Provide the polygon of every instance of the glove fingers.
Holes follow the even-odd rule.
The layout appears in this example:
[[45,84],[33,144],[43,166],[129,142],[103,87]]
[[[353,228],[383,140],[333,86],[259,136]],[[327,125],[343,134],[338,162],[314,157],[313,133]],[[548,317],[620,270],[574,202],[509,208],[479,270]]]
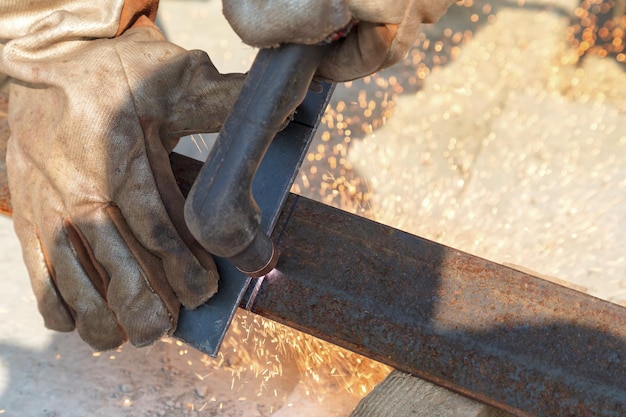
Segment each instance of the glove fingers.
[[404,59],[417,38],[421,22],[431,23],[437,20],[454,1],[450,0],[443,0],[431,2],[417,0],[397,2],[391,7],[376,1],[368,0],[353,0],[350,5],[351,11],[355,17],[360,22],[354,31],[350,33],[346,39],[338,44],[325,59],[319,71],[321,77],[337,81],[346,81],[358,78],[391,66]]
[[[172,226],[172,230],[164,230],[163,224],[172,224],[169,219],[156,221],[150,216],[142,216],[141,213],[134,212],[124,215],[133,226],[137,238],[146,249],[160,258],[170,285],[177,297],[183,305],[189,308],[195,308],[210,298],[217,290],[218,275],[213,259],[196,242],[197,256],[192,253],[193,243],[184,241],[178,231]],[[189,240],[194,239],[189,235]],[[154,227],[157,223],[161,225]]]
[[412,0],[394,0],[393,2],[376,0],[349,0],[349,9],[356,20],[389,24],[399,24],[407,10],[407,4]]
[[[125,333],[120,329],[115,316],[86,272],[94,272],[94,266],[83,266],[83,263],[87,264],[87,260],[83,258],[88,249],[80,246],[80,242],[76,242],[75,230],[68,231],[63,227],[59,227],[57,232],[46,235],[51,237],[55,235],[52,242],[45,241],[44,246],[48,249],[50,265],[54,267],[52,274],[56,285],[61,296],[73,313],[76,328],[82,339],[98,350],[106,350],[115,348],[123,343],[125,339]],[[79,247],[73,247],[75,242]]]
[[[160,132],[179,138],[189,134],[201,132],[218,132],[232,109],[245,80],[245,75],[237,73],[229,74],[220,74],[204,51],[193,50],[185,53],[180,59],[180,64],[174,61],[164,68],[164,75],[174,75],[179,82],[177,86],[173,86],[169,91],[173,96],[170,100],[172,104],[170,108],[166,110],[167,119]],[[174,148],[169,148],[168,153]]]
[[89,216],[83,216],[78,222],[82,242],[92,242],[88,249],[90,262],[101,264],[110,280],[105,287],[107,304],[116,316],[117,320],[126,332],[131,343],[136,346],[145,346],[154,342],[164,335],[174,331],[180,306],[166,279],[160,259],[147,251],[136,239],[117,207],[108,205],[97,210]]
[[[133,188],[120,190],[121,194],[133,197],[117,199],[120,203],[132,200],[132,204],[120,205],[121,214],[133,227],[134,235],[145,248],[160,258],[170,285],[183,305],[192,309],[203,303],[217,291],[218,274],[212,256],[197,243],[188,230],[183,217],[184,199],[178,188],[171,170],[169,159],[159,140],[146,139],[147,153],[150,166],[153,173],[153,183],[140,187],[141,190],[153,190],[138,193],[133,189],[138,185],[130,183],[124,185]],[[144,133],[148,139],[158,134],[158,127],[155,123],[143,126]],[[149,210],[138,210],[137,207],[149,207]],[[141,176],[130,173],[131,177],[137,179]],[[142,177],[147,181],[145,173]]]
[[362,77],[382,69],[387,61],[391,46],[396,36],[398,25],[388,25],[365,22],[361,22],[346,38],[338,42],[326,55],[318,71],[318,76],[330,80],[340,82],[347,81]]
[[431,23],[437,20],[455,0],[401,0],[390,2],[382,2],[378,0],[304,0],[297,2],[290,0],[279,0],[269,2],[265,0],[223,0],[223,13],[233,28],[246,44],[261,47],[270,47],[287,42],[307,44],[319,43],[333,33],[341,30],[350,22],[358,22],[358,26],[353,30],[345,40],[336,45],[330,56],[326,58],[318,74],[320,77],[336,81],[347,81],[367,75],[392,65],[403,59],[416,38],[418,28],[421,22]]
[[415,24],[424,23],[434,23],[446,12],[447,8],[455,2],[455,0],[396,0],[392,2],[386,2],[378,0],[349,0],[349,7],[350,11],[356,20],[389,24],[402,24],[414,22]]
[[245,79],[245,74],[220,74],[205,51],[196,50],[187,51],[176,45],[162,40],[162,35],[154,29],[143,27],[132,29],[125,33],[115,50],[124,69],[127,82],[132,94],[137,116],[145,123],[146,121],[160,123],[161,138],[168,153],[172,150],[180,137],[193,133],[206,132],[216,132],[220,130],[226,117],[232,108]]
[[32,225],[20,216],[14,216],[14,227],[21,243],[22,251],[26,266],[28,270],[31,284],[38,306],[39,311],[44,319],[44,323],[47,328],[58,331],[67,332],[74,330],[74,320],[70,311],[60,295],[50,273],[47,262],[44,256],[37,233],[33,225]]

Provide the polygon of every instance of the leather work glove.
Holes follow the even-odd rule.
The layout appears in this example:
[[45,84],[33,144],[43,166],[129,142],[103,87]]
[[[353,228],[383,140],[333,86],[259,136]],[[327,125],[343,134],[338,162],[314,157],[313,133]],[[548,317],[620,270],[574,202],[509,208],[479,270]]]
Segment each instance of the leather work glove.
[[135,346],[146,346],[176,328],[180,304],[193,309],[216,293],[218,277],[212,257],[193,239],[183,220],[184,201],[171,171],[168,155],[180,137],[190,133],[219,131],[242,85],[243,75],[220,75],[204,51],[187,51],[166,41],[148,18],[140,17],[132,27],[116,38],[119,17],[112,13],[114,24],[96,30],[81,19],[96,16],[99,8],[84,0],[68,1],[85,9],[53,13],[35,22],[24,35],[6,43],[0,51],[0,71],[20,81],[11,86],[9,105],[10,136],[7,152],[7,165],[15,225],[40,311],[47,327],[60,331],[78,330],[80,336],[96,350],[114,349],[128,339]]
[[354,23],[355,25],[345,39],[338,41],[325,58],[317,73],[319,77],[334,81],[347,81],[367,75],[390,66],[404,58],[416,40],[420,23],[431,23],[436,21],[455,0],[236,0],[223,0],[223,12],[236,33],[248,44],[258,47],[272,47],[282,43],[313,44],[320,43]]

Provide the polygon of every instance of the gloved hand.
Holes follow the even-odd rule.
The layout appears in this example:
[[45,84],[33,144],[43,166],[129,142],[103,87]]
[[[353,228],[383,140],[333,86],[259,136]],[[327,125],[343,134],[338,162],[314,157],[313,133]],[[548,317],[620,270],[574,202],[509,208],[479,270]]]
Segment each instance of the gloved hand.
[[[243,75],[220,75],[204,52],[185,50],[165,41],[159,31],[148,22],[137,25],[118,37],[87,40],[58,29],[56,43],[36,32],[62,26],[63,16],[57,16],[39,24],[34,37],[5,45],[0,58],[0,69],[23,81],[11,86],[9,117],[11,132],[7,154],[7,165],[15,225],[40,311],[48,328],[61,331],[77,330],[83,339],[98,350],[115,348],[128,338],[133,345],[144,346],[175,330],[180,304],[193,309],[215,294],[218,277],[212,257],[192,238],[183,219],[184,200],[178,189],[170,168],[168,155],[180,137],[190,133],[218,131],[242,85]],[[32,40],[45,43],[35,50],[26,48]]]
[[347,81],[367,75],[392,65],[404,58],[416,40],[420,23],[433,23],[444,13],[454,0],[230,0],[223,0],[223,12],[236,33],[248,44],[258,47],[271,47],[283,43],[315,44],[323,41],[336,32],[342,30],[352,22],[357,23],[347,37],[336,44],[323,61],[317,76],[334,81]]

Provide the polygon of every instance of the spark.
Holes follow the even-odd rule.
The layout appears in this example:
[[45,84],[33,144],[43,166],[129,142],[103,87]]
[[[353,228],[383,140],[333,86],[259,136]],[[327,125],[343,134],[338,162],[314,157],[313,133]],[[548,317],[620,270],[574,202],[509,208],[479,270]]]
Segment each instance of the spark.
[[199,153],[202,153],[202,150],[199,145],[194,135],[190,135],[190,138],[196,147]]
[[207,378],[213,375],[212,373],[208,373],[208,374],[201,375],[197,373],[195,373],[195,376],[201,381],[202,381]]
[[573,20],[568,33],[568,37],[571,43],[576,50],[577,54],[581,58],[590,53],[601,57],[614,56],[618,62],[626,62],[625,48],[626,18],[623,1],[617,1],[611,4],[600,0],[583,0],[575,11]]

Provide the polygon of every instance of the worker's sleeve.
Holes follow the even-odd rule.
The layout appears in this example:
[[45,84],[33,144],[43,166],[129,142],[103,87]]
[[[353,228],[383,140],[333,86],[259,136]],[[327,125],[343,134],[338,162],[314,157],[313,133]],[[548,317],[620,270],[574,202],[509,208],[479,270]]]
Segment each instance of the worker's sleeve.
[[[79,39],[83,37],[97,38],[102,37],[113,37],[117,32],[124,7],[124,0],[34,0],[30,1],[20,0],[0,0],[0,38],[5,42],[12,39],[23,37],[33,33],[41,34],[40,28],[46,26],[52,29],[60,26],[59,22],[64,20],[76,22],[75,30],[69,31],[49,32],[46,35],[53,35],[53,39],[57,39],[65,32],[65,36]],[[31,39],[32,45],[37,41],[42,42],[46,41],[44,36],[39,35],[38,39]],[[53,42],[49,38],[47,42]]]
[[56,20],[65,15],[73,15],[80,18],[83,36],[92,37],[111,37],[122,32],[130,27],[142,16],[146,16],[154,21],[158,5],[158,0],[64,0],[0,0],[0,40],[8,40],[26,35],[32,32],[33,25],[46,20],[51,15],[56,15]]
[[[67,53],[73,49],[80,48],[85,41],[101,38],[112,38],[122,33],[127,29],[136,25],[143,25],[154,20],[159,0],[29,0],[0,0],[0,72],[18,79],[28,78],[28,72],[24,72],[22,67],[30,62],[35,62],[60,53]],[[36,81],[31,78],[25,81]]]

